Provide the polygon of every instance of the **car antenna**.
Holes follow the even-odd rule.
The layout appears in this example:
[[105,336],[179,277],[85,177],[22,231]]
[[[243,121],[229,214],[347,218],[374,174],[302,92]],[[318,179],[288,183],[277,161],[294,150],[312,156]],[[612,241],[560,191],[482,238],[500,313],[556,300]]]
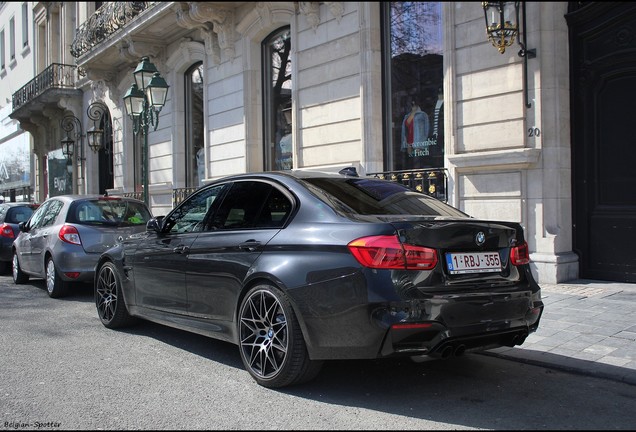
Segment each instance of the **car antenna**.
[[355,167],[346,167],[339,171],[339,174],[349,176],[357,177],[359,176]]

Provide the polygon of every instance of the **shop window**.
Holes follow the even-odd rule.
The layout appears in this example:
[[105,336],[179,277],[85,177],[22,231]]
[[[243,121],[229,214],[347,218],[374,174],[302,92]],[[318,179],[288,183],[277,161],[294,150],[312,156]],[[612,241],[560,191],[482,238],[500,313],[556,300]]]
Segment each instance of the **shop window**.
[[387,114],[385,120],[385,131],[387,147],[384,152],[387,165],[393,171],[444,167],[444,124],[442,4],[438,2],[384,2],[382,12],[384,27],[384,51],[385,103]]
[[292,117],[291,113],[292,103],[291,48],[290,29],[286,27],[274,32],[264,40],[262,45],[264,80],[263,86],[264,92],[263,102],[264,118],[264,170],[289,170],[293,168],[292,147]]
[[205,177],[204,136],[203,111],[203,64],[200,62],[190,68],[185,74],[185,154],[186,165],[185,170],[187,187],[198,187],[202,185]]

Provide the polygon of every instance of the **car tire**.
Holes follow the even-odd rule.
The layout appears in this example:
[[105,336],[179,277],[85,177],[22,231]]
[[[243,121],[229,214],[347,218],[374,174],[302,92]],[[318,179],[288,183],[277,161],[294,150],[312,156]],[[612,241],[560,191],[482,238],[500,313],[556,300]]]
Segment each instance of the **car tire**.
[[12,272],[13,280],[15,284],[23,284],[29,281],[29,275],[23,272],[20,266],[17,253],[14,252],[12,260]]
[[244,366],[257,383],[267,388],[278,388],[310,381],[320,372],[323,362],[310,359],[298,321],[290,302],[285,293],[270,285],[253,286],[242,300],[238,315],[239,343],[240,353]]
[[9,266],[8,265],[9,263],[4,261],[0,261],[0,274],[5,274]]
[[106,262],[98,270],[95,286],[95,303],[100,320],[105,327],[112,329],[129,326],[137,320],[129,314],[125,301],[123,293],[121,279],[115,265],[111,262]]
[[45,274],[45,278],[47,293],[51,298],[58,298],[62,297],[66,294],[67,288],[67,284],[63,281],[59,275],[52,257],[48,257],[46,261]]

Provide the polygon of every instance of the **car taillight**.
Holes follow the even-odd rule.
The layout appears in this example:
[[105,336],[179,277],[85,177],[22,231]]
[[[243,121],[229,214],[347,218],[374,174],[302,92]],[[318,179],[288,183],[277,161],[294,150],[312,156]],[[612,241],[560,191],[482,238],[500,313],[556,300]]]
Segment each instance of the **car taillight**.
[[0,237],[10,238],[14,238],[14,234],[13,230],[10,225],[9,225],[5,223],[0,226]]
[[348,244],[348,248],[357,260],[359,262],[366,267],[380,269],[398,269],[421,270],[431,270],[437,265],[437,252],[433,249],[424,247],[401,243],[396,236],[371,236],[361,238],[354,240]]
[[72,244],[81,245],[81,240],[78,232],[76,228],[72,226],[68,225],[63,225],[59,232],[59,236],[60,240],[64,241],[64,242]]
[[527,242],[523,242],[522,244],[512,247],[510,253],[510,259],[512,264],[516,266],[527,264],[530,262],[529,257],[529,252]]

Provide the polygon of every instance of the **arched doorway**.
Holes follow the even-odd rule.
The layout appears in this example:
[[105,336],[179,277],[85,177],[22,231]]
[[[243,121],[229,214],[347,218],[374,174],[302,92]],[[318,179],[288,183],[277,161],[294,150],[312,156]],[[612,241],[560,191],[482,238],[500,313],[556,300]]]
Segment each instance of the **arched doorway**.
[[571,2],[567,16],[570,41],[572,158],[573,180],[573,248],[580,258],[580,276],[584,278],[630,282],[636,282],[636,254],[632,248],[636,235],[636,148],[633,126],[636,112],[636,3]]

